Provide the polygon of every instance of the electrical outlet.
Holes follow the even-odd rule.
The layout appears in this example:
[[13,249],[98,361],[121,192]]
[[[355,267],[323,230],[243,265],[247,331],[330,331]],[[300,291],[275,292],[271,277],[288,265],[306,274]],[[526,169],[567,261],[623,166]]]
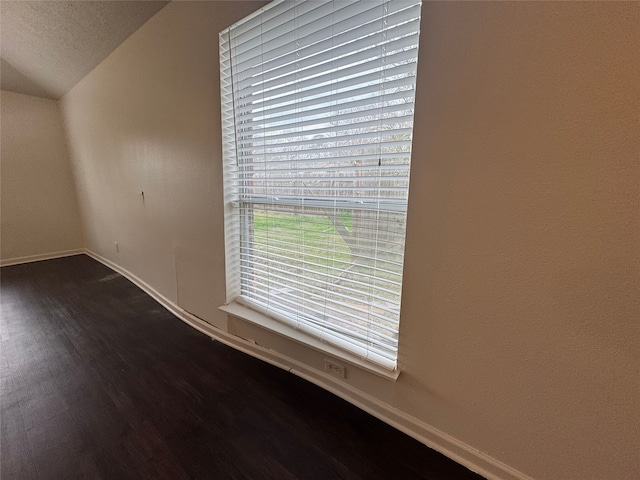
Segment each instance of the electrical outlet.
[[336,363],[331,360],[325,359],[325,370],[331,374],[337,377],[342,378],[346,378],[346,366],[342,365]]
[[119,244],[118,242],[114,242],[115,244],[115,249],[118,254],[119,252]]

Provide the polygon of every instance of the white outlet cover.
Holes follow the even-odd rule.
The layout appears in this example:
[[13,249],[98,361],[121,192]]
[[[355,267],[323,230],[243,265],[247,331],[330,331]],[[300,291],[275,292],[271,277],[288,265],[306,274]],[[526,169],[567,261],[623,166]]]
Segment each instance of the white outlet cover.
[[341,378],[346,378],[346,367],[331,360],[325,359],[325,370],[332,375]]

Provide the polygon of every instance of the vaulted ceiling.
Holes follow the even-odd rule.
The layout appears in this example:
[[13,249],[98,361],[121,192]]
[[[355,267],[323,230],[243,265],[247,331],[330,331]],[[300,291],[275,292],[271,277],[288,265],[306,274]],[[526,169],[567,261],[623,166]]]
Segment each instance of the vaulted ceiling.
[[66,93],[134,32],[169,2],[167,1],[89,1],[85,0],[63,1],[42,0],[38,1],[15,1],[1,0],[0,5],[0,81],[2,90],[49,98],[58,99]]

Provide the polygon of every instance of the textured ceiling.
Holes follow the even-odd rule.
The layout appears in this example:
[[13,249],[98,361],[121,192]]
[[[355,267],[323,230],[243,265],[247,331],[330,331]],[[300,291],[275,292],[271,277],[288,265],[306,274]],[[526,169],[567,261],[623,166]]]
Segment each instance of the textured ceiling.
[[1,89],[37,96],[57,99],[66,93],[144,23],[169,2],[165,1],[54,1],[50,0],[34,1],[13,1],[1,0],[0,5],[0,18],[1,62],[0,69]]

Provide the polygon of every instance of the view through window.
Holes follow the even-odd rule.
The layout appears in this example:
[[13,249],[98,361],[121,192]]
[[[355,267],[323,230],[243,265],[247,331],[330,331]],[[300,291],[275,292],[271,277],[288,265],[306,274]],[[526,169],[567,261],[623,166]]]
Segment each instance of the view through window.
[[220,34],[221,85],[223,118],[228,302],[238,302],[391,370],[396,366],[419,30],[421,1],[276,1]]

